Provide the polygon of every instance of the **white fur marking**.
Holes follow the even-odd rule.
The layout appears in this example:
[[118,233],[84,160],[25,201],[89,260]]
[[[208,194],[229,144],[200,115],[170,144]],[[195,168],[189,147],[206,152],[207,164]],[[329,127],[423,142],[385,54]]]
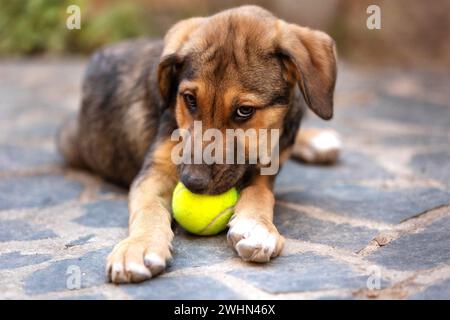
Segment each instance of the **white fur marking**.
[[147,277],[151,277],[151,272],[144,266],[140,264],[138,264],[134,262],[130,262],[127,266],[128,270],[134,274],[142,275],[143,276]]
[[235,247],[240,256],[247,260],[257,261],[262,262],[269,261],[272,254],[276,248],[276,236],[272,235],[264,226],[259,224],[255,221],[250,219],[245,219],[241,220],[237,220],[230,230],[230,236]]
[[312,138],[311,143],[311,147],[318,152],[323,153],[321,152],[326,152],[334,150],[340,150],[342,146],[342,143],[340,138],[338,134],[334,132],[330,131],[325,131],[321,132],[316,136]]
[[113,264],[111,270],[111,278],[113,282],[122,281],[126,280],[125,279],[125,275],[122,263],[117,262]]
[[149,253],[145,255],[144,260],[145,265],[149,268],[150,268],[152,275],[156,275],[163,271],[165,268],[166,264],[164,260],[158,254],[154,253]]

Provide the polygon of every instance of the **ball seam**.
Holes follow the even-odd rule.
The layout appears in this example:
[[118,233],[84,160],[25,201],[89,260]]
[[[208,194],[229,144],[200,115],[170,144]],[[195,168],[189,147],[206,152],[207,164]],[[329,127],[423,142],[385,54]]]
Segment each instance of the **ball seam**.
[[198,234],[201,235],[213,224],[221,217],[227,212],[234,209],[235,205],[228,207],[223,210],[218,214],[214,217],[214,219],[209,222],[207,226],[206,226],[201,230],[200,230]]

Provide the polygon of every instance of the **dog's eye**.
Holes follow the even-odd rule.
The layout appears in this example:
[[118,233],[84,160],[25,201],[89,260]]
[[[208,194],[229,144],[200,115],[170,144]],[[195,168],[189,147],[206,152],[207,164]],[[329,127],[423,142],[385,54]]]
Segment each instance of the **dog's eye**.
[[189,93],[184,93],[183,96],[185,103],[188,109],[192,112],[193,112],[196,110],[197,106],[197,104],[195,96]]
[[242,106],[238,108],[237,107],[235,114],[235,119],[238,121],[243,121],[249,119],[253,114],[255,110],[255,108],[248,106]]

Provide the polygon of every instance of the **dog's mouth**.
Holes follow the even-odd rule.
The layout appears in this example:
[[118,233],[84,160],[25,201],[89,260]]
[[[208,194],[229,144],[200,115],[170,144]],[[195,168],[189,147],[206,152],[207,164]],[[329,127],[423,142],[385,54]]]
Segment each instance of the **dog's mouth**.
[[234,187],[240,185],[248,166],[244,164],[226,165],[227,164],[216,165],[194,164],[180,164],[178,169],[180,180],[191,192],[199,194],[209,194],[214,195],[223,193]]

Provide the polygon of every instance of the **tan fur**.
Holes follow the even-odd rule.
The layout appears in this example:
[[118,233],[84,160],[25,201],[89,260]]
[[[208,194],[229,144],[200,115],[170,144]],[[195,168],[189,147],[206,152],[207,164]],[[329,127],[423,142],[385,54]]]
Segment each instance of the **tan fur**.
[[[151,169],[134,182],[131,188],[129,196],[129,236],[116,245],[107,260],[107,273],[111,281],[116,283],[137,282],[153,277],[163,271],[164,267],[155,266],[145,261],[145,257],[151,253],[159,257],[166,263],[171,257],[170,251],[173,234],[171,227],[170,199],[177,180],[177,175],[175,167],[170,160],[170,153],[174,142],[166,141],[157,148],[153,156]],[[150,274],[145,275],[133,270],[133,266],[144,266],[150,270]],[[114,265],[120,265],[119,271],[114,271]]]
[[[146,105],[141,101],[139,101],[134,103],[130,106],[124,119],[124,126],[129,128],[126,132],[127,137],[130,142],[130,145],[134,145],[137,147],[133,151],[136,155],[136,157],[143,160],[145,157],[145,153],[148,146],[148,142],[151,136],[155,135],[156,128],[149,128],[152,130],[146,130],[144,129],[146,125],[145,120],[146,110],[145,112]],[[146,132],[144,136],[142,136],[142,132]]]
[[[273,176],[256,176],[249,186],[242,191],[238,202],[235,208],[235,213],[230,222],[230,229],[228,235],[228,241],[236,250],[239,255],[245,260],[257,262],[266,262],[280,254],[284,245],[284,239],[279,233],[273,223],[273,212],[275,200],[272,190]],[[263,241],[257,241],[251,242],[243,246],[238,244],[252,237],[251,228],[244,232],[237,231],[240,221],[252,221],[259,227],[265,229],[269,236],[274,239],[275,246],[266,246]],[[257,230],[256,226],[253,230]]]

